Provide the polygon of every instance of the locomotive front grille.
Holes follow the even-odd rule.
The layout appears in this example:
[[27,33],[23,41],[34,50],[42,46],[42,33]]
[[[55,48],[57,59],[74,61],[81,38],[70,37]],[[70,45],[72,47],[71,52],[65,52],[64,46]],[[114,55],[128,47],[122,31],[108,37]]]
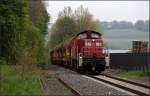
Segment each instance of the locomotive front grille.
[[100,64],[104,65],[105,63],[105,59],[103,58],[96,58],[95,59],[95,63],[93,59],[95,58],[93,58],[83,58],[83,64],[86,64],[84,65],[89,64],[94,64],[92,63]]
[[95,61],[94,59],[93,61],[94,58],[83,58],[83,68],[87,69],[88,70],[92,70],[92,68],[97,68],[94,70],[100,70],[98,71],[104,70],[105,66],[105,59],[103,58],[95,58]]

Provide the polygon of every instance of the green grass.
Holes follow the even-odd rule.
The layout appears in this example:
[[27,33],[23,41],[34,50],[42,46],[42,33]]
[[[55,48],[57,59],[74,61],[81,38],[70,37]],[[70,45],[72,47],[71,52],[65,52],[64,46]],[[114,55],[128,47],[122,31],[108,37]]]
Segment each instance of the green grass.
[[125,72],[121,72],[117,75],[124,77],[131,78],[137,78],[142,79],[149,78],[150,72],[144,71],[146,72],[140,71],[129,71]]
[[44,91],[42,90],[38,77],[39,79],[39,74],[34,72],[35,73],[30,74],[24,73],[26,74],[22,75],[18,72],[17,71],[15,68],[19,67],[15,65],[0,65],[1,70],[0,71],[1,71],[0,78],[0,95],[12,95],[10,96],[15,95],[19,95],[17,96],[26,95],[30,96],[33,95],[44,95]]

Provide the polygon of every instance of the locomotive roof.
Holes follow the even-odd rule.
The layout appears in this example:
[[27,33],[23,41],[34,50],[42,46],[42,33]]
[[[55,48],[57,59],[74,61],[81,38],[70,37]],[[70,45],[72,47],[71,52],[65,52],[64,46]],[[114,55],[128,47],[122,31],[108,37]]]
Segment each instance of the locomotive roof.
[[86,31],[81,32],[76,35],[77,36],[81,35],[79,34],[88,33],[93,33],[97,34],[101,36],[102,34],[98,32],[90,30],[86,30]]

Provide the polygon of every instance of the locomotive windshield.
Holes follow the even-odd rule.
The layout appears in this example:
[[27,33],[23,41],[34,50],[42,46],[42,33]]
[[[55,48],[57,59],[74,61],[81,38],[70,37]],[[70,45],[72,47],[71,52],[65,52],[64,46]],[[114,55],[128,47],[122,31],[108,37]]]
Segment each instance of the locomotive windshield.
[[99,38],[99,35],[94,33],[92,33],[91,36],[93,38]]
[[77,37],[80,39],[82,39],[87,38],[87,34],[81,34]]

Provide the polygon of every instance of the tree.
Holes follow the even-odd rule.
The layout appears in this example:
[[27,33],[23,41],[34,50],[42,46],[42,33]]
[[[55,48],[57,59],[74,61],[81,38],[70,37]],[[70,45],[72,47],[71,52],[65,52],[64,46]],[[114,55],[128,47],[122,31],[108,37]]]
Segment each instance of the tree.
[[98,20],[94,20],[92,15],[89,11],[88,8],[83,8],[82,4],[80,7],[75,10],[74,15],[76,23],[77,23],[78,31],[79,32],[86,30],[92,30],[96,31],[101,32],[101,29],[99,29],[100,25],[98,24],[101,24],[97,22],[100,22]]
[[144,31],[149,32],[149,23],[150,21],[148,20],[147,20],[143,23],[145,23],[144,26]]
[[117,22],[119,23],[118,26],[119,29],[126,29],[133,28],[133,24],[131,22],[123,21],[119,21],[121,22]]
[[[1,0],[0,3],[0,14],[1,12],[0,19],[0,59],[4,58],[7,62],[7,63],[14,64],[23,64],[21,63],[28,64],[43,64],[44,62],[44,52],[43,54],[44,46],[44,37],[43,33],[46,31],[48,19],[48,15],[43,5],[42,1],[38,0],[36,3],[36,1],[32,1],[32,4],[30,1],[22,0]],[[34,11],[31,9],[35,9]]]
[[74,20],[71,7],[66,7],[62,10],[64,11],[59,12],[59,16],[55,23],[52,27],[52,31],[50,37],[50,41],[49,41],[52,47],[53,47],[59,43],[73,36],[74,36],[77,31],[77,27],[75,26],[77,26]]
[[34,24],[34,25],[40,29],[42,33],[46,32],[47,27],[47,23],[44,22],[48,22],[49,18],[48,14],[44,5],[44,2],[43,4],[41,0],[37,0],[35,1],[29,0],[28,3],[29,9],[29,13],[30,19]]
[[135,24],[135,28],[138,30],[143,30],[144,26],[144,21],[142,20],[138,20]]
[[0,57],[5,59],[6,61],[11,63],[16,64],[19,59],[20,55],[22,54],[24,39],[24,34],[26,31],[26,25],[27,11],[27,3],[25,1],[17,0],[1,0],[0,3],[0,14],[1,12],[0,19],[0,32],[1,36],[0,41],[1,39],[0,44],[1,44]]
[[[31,44],[31,45],[28,46],[33,46],[33,43],[36,43],[36,46],[33,47],[30,50],[33,50],[33,48],[35,48],[35,53],[33,58],[35,58],[35,60],[38,65],[44,67],[44,66],[46,62],[45,61],[46,61],[47,56],[46,56],[46,48],[45,48],[46,46],[45,46],[45,43],[44,43],[45,41],[44,41],[44,36],[46,33],[48,27],[47,27],[47,24],[49,20],[49,16],[44,5],[43,1],[40,0],[37,0],[37,1],[32,1],[32,0],[30,0],[28,2],[29,13],[28,14],[29,14],[29,16],[30,17],[29,20],[31,20],[31,23],[32,23],[32,28],[33,30],[31,30],[32,33],[28,33],[31,34],[31,39],[30,38],[27,38],[31,40],[30,42],[32,42],[32,43],[28,43]],[[32,42],[33,40],[31,40],[31,39],[35,39],[34,42]],[[30,37],[30,36],[27,36],[27,37]],[[35,38],[32,38],[35,37]],[[32,36],[34,36],[32,37]],[[33,31],[33,32],[32,32]],[[32,52],[31,52],[32,53]]]
[[95,31],[102,33],[104,32],[104,30],[101,23],[97,18],[94,23],[95,25]]
[[85,30],[93,30],[98,32],[102,32],[102,27],[101,29],[100,21],[98,19],[96,20],[93,19],[92,15],[88,10],[87,8],[83,8],[83,6],[81,6],[78,8],[73,12],[71,8],[72,7],[65,7],[61,12],[60,10],[58,18],[52,27],[52,31],[50,36],[50,40],[49,41],[51,45],[51,48],[55,46],[59,43],[73,36],[76,36],[74,35]]
[[113,29],[117,29],[119,25],[119,22],[115,20],[116,21],[111,22],[111,25]]
[[56,24],[54,24],[51,29],[51,31],[49,35],[50,37],[49,38],[49,42],[48,40],[49,44],[48,42],[50,48],[52,49],[54,47],[58,44],[63,41],[62,35],[58,30],[56,26]]

